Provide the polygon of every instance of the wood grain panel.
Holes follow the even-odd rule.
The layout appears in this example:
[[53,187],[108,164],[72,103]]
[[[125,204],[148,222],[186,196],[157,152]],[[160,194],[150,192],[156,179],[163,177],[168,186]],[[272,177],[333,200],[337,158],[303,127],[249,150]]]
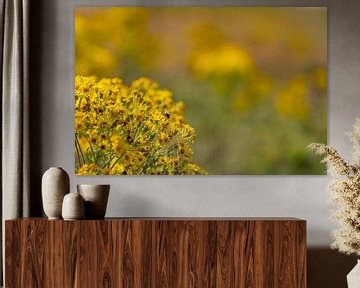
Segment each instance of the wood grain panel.
[[43,287],[45,282],[44,277],[46,265],[46,248],[46,222],[40,221],[25,221],[21,223],[21,242],[22,246],[21,253],[21,285],[26,285],[26,287]]
[[306,265],[307,261],[306,242],[307,235],[306,230],[306,222],[304,221],[298,221],[296,224],[297,229],[296,232],[296,239],[297,243],[296,250],[296,266],[295,270],[297,273],[297,279],[296,283],[298,283],[298,287],[306,287],[307,280]]
[[114,285],[113,287],[120,287],[118,288],[124,287],[122,284],[123,279],[122,268],[123,260],[122,262],[123,256],[123,251],[121,243],[121,239],[124,238],[123,226],[125,222],[126,221],[121,221],[118,226],[115,222],[111,221],[111,227],[112,237],[111,235],[112,242],[112,246],[113,254],[114,256],[112,260],[114,272],[116,276],[113,281]]
[[99,251],[97,245],[98,237],[96,228],[97,224],[94,220],[88,220],[80,223],[80,279],[81,287],[97,288],[98,276],[98,269],[97,271],[98,263],[98,253]]
[[217,261],[216,262],[217,256],[217,221],[208,221],[203,223],[205,228],[204,230],[204,256],[203,277],[202,275],[203,281],[203,287],[216,287],[216,283]]
[[167,268],[169,260],[169,267],[171,264],[171,257],[167,254],[168,250],[168,239],[169,221],[162,221],[157,223],[156,224],[156,247],[157,255],[155,256],[157,260],[156,263],[156,268],[155,273],[156,277],[155,282],[156,287],[169,287],[168,274]]
[[21,221],[12,221],[6,223],[5,231],[6,237],[5,245],[6,263],[5,261],[6,269],[6,287],[21,287],[21,263],[20,254],[21,254],[20,250],[22,246],[21,239]]
[[240,287],[255,287],[254,262],[254,243],[255,223],[249,222],[244,222],[244,230],[239,230],[243,232],[241,232],[241,241],[242,245],[243,245],[241,249],[236,251],[236,252],[243,256],[243,271],[240,284]]
[[111,287],[155,287],[177,288],[190,287],[208,288],[213,287],[259,288],[283,287],[306,288],[306,221],[292,219],[244,219],[240,218],[218,219],[181,219],[173,218],[123,219],[68,221],[24,218],[6,221],[6,287],[84,287],[88,288]]
[[184,221],[184,228],[179,230],[185,232],[186,237],[184,242],[185,246],[183,251],[179,249],[179,253],[186,255],[186,259],[183,271],[184,279],[184,287],[199,287],[201,284],[201,268],[204,265],[201,263],[202,257],[202,249],[201,251],[203,241],[201,240],[202,234],[202,229],[203,223],[196,221]]
[[79,277],[78,277],[82,287],[113,287],[114,275],[114,266],[113,237],[111,222],[102,220],[100,221],[90,220],[92,221],[81,221],[80,226],[80,248],[79,246],[80,256],[79,262],[80,268]]
[[216,270],[217,278],[216,287],[222,288],[231,287],[234,285],[232,280],[233,274],[233,244],[234,246],[233,239],[233,221],[217,221],[217,256],[216,260],[217,266],[217,272]]
[[150,287],[154,287],[155,279],[152,267],[155,266],[155,261],[156,257],[153,257],[152,250],[154,250],[155,243],[153,243],[153,235],[155,228],[153,221],[136,221],[137,225],[139,231],[137,240],[139,244],[139,250],[140,254],[139,259],[140,273],[139,280],[141,280],[138,287],[142,287],[146,288]]
[[64,276],[65,271],[64,260],[66,256],[64,252],[67,248],[63,238],[63,225],[66,223],[62,221],[47,221],[47,254],[46,277],[46,283],[48,287],[65,287],[65,283],[64,280],[66,279]]
[[135,261],[132,246],[133,248],[133,226],[131,221],[124,221],[122,228],[122,233],[120,236],[119,248],[121,252],[122,257],[120,259],[120,269],[121,267],[120,273],[122,280],[122,287],[134,287],[135,270],[134,272],[135,265]]
[[112,287],[114,276],[113,263],[115,259],[113,258],[112,235],[112,227],[109,222],[103,221],[97,221],[96,225],[95,223],[96,229],[97,241],[95,245],[98,257],[97,258],[97,266],[96,275],[98,275],[98,280],[94,283],[97,283],[97,287],[103,287],[105,288]]
[[[168,275],[168,287],[178,287],[185,284],[183,282],[178,280],[186,280],[180,277],[181,273],[185,270],[181,266],[182,262],[181,258],[185,255],[180,254],[183,248],[184,242],[180,241],[180,231],[182,227],[176,223],[172,221],[166,221],[167,227],[168,228],[167,232],[167,236],[163,236],[166,231],[163,230],[163,235],[158,235],[159,238],[165,237],[167,238],[166,247],[168,261],[166,267],[166,272]],[[163,264],[164,262],[160,260]]]
[[[80,222],[68,221],[57,221],[54,226],[58,226],[58,230],[62,225],[62,230],[63,236],[62,243],[60,237],[60,243],[56,246],[58,247],[62,244],[63,258],[64,284],[61,286],[51,286],[54,287],[62,287],[75,288],[80,287],[80,257],[78,257],[78,253],[80,250],[80,240],[78,239],[80,234]],[[57,250],[61,250],[60,248],[55,248],[52,254],[56,253]],[[60,264],[62,259],[59,259],[55,265]],[[57,274],[56,272],[52,274]]]

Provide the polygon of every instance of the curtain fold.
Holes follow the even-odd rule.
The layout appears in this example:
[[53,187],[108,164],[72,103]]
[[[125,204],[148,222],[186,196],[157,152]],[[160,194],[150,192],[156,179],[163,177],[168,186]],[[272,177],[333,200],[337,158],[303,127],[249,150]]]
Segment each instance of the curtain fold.
[[4,271],[5,256],[4,251],[4,220],[13,218],[29,216],[29,199],[30,191],[29,178],[30,174],[29,167],[29,119],[28,70],[29,14],[29,0],[0,0],[0,37],[1,43],[0,47],[1,73],[1,134],[2,138],[1,145],[1,191],[2,211],[1,215],[2,229],[2,267],[1,271]]

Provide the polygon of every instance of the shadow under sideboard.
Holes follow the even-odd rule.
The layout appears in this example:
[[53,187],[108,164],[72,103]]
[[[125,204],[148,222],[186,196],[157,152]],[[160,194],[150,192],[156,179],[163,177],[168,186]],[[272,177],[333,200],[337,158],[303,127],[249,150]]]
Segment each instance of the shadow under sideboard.
[[308,288],[347,288],[346,276],[352,269],[356,265],[357,257],[352,255],[353,256],[342,254],[329,248],[308,248],[307,253],[307,262]]

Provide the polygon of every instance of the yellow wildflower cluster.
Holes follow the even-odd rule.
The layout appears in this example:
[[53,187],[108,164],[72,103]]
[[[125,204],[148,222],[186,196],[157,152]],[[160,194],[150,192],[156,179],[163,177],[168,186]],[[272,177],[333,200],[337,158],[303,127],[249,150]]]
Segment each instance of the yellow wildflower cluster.
[[159,88],[157,83],[145,78],[141,78],[132,82],[130,86],[125,85],[120,78],[104,79],[99,80],[95,77],[75,76],[75,120],[76,174],[81,175],[118,175],[122,174],[131,175],[148,174],[146,175],[206,174],[205,170],[194,163],[192,159],[193,151],[191,147],[195,139],[195,130],[184,120],[184,102],[174,102],[170,91]]

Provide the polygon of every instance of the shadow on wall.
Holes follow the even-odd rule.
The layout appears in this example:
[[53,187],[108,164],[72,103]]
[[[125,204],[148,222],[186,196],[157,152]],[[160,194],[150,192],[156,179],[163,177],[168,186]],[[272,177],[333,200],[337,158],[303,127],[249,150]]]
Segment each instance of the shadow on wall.
[[44,43],[43,26],[44,4],[44,0],[34,1],[30,5],[30,15],[29,52],[29,90],[30,130],[30,192],[31,190],[30,205],[31,209],[30,214],[32,216],[41,216],[42,211],[41,192],[41,181],[42,173],[41,169],[42,157],[42,147],[41,142],[43,130],[42,121],[42,105],[41,101],[42,89],[42,67],[43,65],[41,56],[43,52]]
[[[168,217],[182,217],[183,213],[175,207],[169,207],[151,199],[147,199],[143,197],[139,197],[136,192],[130,189],[126,193],[124,192],[120,193],[122,194],[120,201],[119,199],[113,201],[112,198],[117,193],[111,190],[110,194],[107,209],[106,217],[162,217],[165,215]],[[118,203],[122,203],[120,208]],[[127,205],[123,205],[124,202]]]
[[345,255],[333,250],[325,248],[321,248],[317,249],[307,249],[307,264],[308,288],[347,288],[346,276],[352,269],[356,263],[356,256],[349,256]]

